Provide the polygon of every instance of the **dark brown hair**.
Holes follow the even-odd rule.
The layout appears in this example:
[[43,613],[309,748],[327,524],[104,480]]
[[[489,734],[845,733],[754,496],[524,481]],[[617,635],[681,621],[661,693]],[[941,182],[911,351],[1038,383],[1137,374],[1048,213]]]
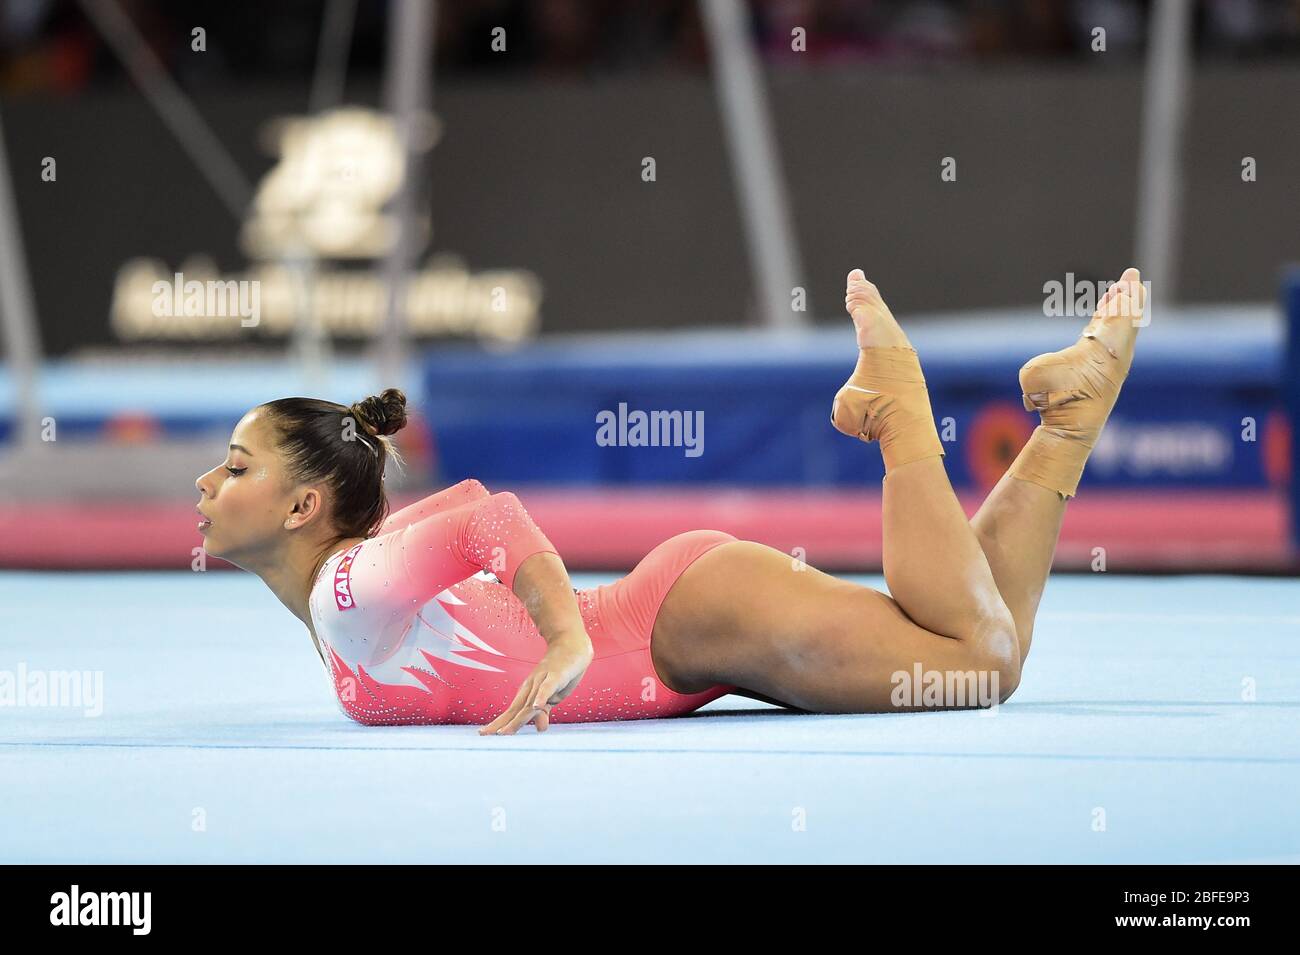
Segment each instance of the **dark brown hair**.
[[329,516],[341,539],[373,536],[385,520],[390,509],[383,484],[385,468],[391,456],[400,467],[403,461],[389,436],[400,430],[407,423],[406,398],[402,391],[392,388],[348,406],[313,398],[295,397],[278,399],[259,406],[275,434],[278,450],[286,458],[289,480],[301,483],[324,481],[333,492],[333,506]]

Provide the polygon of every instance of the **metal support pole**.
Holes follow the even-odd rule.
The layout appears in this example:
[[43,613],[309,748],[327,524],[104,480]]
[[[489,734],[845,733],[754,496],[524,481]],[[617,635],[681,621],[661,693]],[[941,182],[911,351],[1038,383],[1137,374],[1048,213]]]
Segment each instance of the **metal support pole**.
[[323,19],[312,86],[309,101],[309,113],[314,114],[337,107],[343,100],[348,59],[355,16],[356,0],[328,0]]
[[779,156],[762,82],[760,64],[751,40],[746,18],[746,7],[738,0],[702,0],[702,11],[712,54],[714,81],[727,139],[733,175],[740,192],[742,215],[761,318],[768,328],[794,330],[809,326],[808,313],[792,309],[793,290],[802,284],[803,271],[790,222],[789,208],[779,164]]
[[1185,0],[1158,0],[1152,14],[1145,73],[1136,228],[1137,264],[1154,295],[1159,295],[1162,306],[1176,302],[1182,173],[1181,141],[1187,103],[1186,90],[1190,56],[1191,4]]
[[406,348],[406,294],[410,269],[415,255],[415,219],[423,166],[416,138],[417,125],[427,112],[431,98],[432,37],[436,4],[429,0],[392,0],[388,35],[389,67],[385,84],[385,103],[396,124],[404,159],[404,174],[393,203],[398,232],[396,241],[383,265],[384,283],[388,293],[385,319],[377,347],[377,370],[382,388],[401,380]]
[[[302,244],[288,251],[282,261],[294,281],[297,314],[288,350],[291,358],[300,368],[305,393],[323,395],[329,391],[333,350],[330,335],[317,313],[318,305],[316,290],[319,262],[314,250]],[[342,101],[357,0],[328,0],[324,13],[308,107],[309,114],[313,116],[338,107]]]
[[110,46],[155,110],[234,217],[241,222],[251,199],[252,188],[227,149],[206,123],[196,108],[171,78],[128,18],[113,0],[80,0],[82,8]]
[[[0,316],[3,320],[5,347],[14,382],[14,445],[19,451],[29,453],[40,447],[40,404],[38,394],[38,379],[40,367],[40,345],[16,202],[12,184],[2,125],[0,123]],[[29,174],[35,178],[37,171],[32,169]]]

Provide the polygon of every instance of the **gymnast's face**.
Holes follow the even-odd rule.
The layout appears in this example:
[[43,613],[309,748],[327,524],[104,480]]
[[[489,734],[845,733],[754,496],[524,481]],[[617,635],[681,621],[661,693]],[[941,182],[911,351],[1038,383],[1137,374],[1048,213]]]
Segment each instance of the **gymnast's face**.
[[[198,478],[195,483],[201,495],[197,510],[205,521],[198,526],[205,539],[205,552],[244,567],[241,561],[276,552],[283,543],[285,531],[302,525],[304,516],[299,505],[302,489],[287,483],[285,465],[272,439],[269,426],[259,411],[255,409],[243,417],[233,430],[226,458],[221,464]],[[313,495],[315,503],[319,505],[319,495]]]

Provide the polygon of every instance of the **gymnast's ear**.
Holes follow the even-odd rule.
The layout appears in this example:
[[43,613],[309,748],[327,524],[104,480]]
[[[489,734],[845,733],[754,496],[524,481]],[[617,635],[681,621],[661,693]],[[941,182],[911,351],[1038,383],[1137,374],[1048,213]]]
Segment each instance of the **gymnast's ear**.
[[315,486],[301,486],[291,499],[291,509],[285,517],[284,526],[287,530],[298,530],[311,524],[325,520],[324,509],[324,498],[319,488]]

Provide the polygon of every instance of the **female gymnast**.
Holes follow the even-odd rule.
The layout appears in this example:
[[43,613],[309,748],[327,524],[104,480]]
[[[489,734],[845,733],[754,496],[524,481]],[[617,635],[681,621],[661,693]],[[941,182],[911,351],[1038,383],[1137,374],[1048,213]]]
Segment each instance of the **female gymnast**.
[[972,519],[967,519],[950,485],[917,354],[881,297],[859,269],[849,273],[846,297],[859,348],[856,370],[832,402],[832,424],[841,432],[881,446],[886,473],[883,485],[883,564],[889,595],[824,574],[772,548],[712,529],[682,533],[658,545],[626,576],[612,584],[576,591],[557,552],[514,495],[467,480],[390,515],[382,482],[393,434],[405,424],[405,397],[395,388],[348,407],[308,398],[283,398],[251,409],[234,428],[226,462],[196,479],[206,552],[255,573],[308,629],[344,714],[363,724],[476,723],[482,734],[512,734],[530,722],[543,732],[549,723],[665,717],[686,713],[730,692],[805,711],[861,713],[916,709],[935,702],[897,698],[900,673],[982,674],[996,680],[996,700],[939,701],[943,707],[1000,703],[1017,687],[1066,506],[1129,370],[1146,295],[1136,269],[1129,269],[1105,294],[1078,342],[1029,361],[1019,372],[1025,407],[1040,413],[1041,424]]

